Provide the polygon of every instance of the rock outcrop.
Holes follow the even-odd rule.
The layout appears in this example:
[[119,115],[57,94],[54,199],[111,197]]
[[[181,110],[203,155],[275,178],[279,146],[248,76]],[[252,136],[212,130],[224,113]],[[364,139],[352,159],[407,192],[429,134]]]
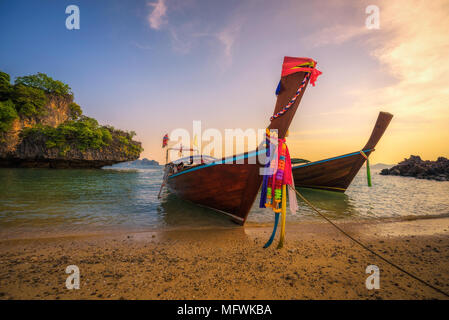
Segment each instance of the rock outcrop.
[[[51,168],[100,168],[104,166],[109,166],[117,163],[135,160],[139,157],[139,153],[131,153],[125,149],[123,145],[118,138],[118,134],[112,133],[113,138],[109,145],[99,149],[89,149],[81,150],[75,145],[70,145],[69,150],[62,154],[59,148],[47,148],[47,137],[43,135],[28,136],[19,140],[13,151],[5,154],[0,154],[0,167],[28,167]],[[140,148],[140,142],[131,141],[138,148]]]
[[420,179],[424,179],[442,181],[449,181],[449,159],[443,157],[439,157],[436,161],[422,160],[420,156],[411,155],[410,158],[406,159],[395,166],[389,169],[384,169],[379,173],[382,175],[390,175],[403,176],[414,177]]
[[[81,109],[73,100],[72,92],[57,93],[37,87],[17,83],[13,85],[9,84],[9,75],[0,72],[0,137],[0,167],[36,167],[59,168],[100,168],[104,166],[138,159],[142,150],[141,143],[133,140],[134,133],[118,130],[110,126],[102,126],[94,119],[83,116]],[[51,85],[57,82],[45,75],[40,74],[39,76],[30,76],[30,80],[45,80]],[[33,109],[34,101],[38,109]],[[28,93],[26,88],[30,88]]]
[[17,118],[12,122],[10,130],[2,133],[0,131],[0,159],[15,157],[20,157],[17,148],[21,142],[20,135],[23,129],[31,128],[39,124],[46,126],[56,127],[61,124],[70,119],[70,114],[69,105],[72,101],[71,97],[48,96],[48,103],[45,105],[43,113],[46,116],[23,117]]

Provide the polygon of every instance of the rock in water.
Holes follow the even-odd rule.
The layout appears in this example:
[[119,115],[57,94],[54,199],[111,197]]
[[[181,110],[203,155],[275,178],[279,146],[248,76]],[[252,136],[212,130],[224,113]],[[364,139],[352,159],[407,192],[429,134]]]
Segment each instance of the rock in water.
[[0,71],[0,167],[36,167],[59,168],[99,168],[121,162],[137,160],[142,150],[141,143],[133,140],[135,133],[118,130],[110,126],[101,126],[95,119],[83,116],[81,108],[73,101],[74,97],[69,86],[53,79],[42,73],[24,77],[18,77],[14,85],[10,84],[10,78],[8,74]]
[[444,157],[440,157],[435,161],[426,160],[422,160],[420,156],[411,155],[410,158],[406,159],[395,166],[389,169],[384,169],[379,173],[382,175],[393,175],[414,177],[420,179],[424,179],[442,181],[449,181],[449,159]]

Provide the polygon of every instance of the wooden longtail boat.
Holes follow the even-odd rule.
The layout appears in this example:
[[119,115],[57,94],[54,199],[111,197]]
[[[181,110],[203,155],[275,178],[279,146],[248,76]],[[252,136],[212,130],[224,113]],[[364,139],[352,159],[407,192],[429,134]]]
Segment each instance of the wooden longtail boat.
[[[262,165],[258,160],[258,155],[267,151],[260,146],[255,151],[216,160],[208,163],[192,164],[176,161],[165,164],[165,180],[168,190],[183,199],[221,212],[231,217],[232,221],[244,225],[245,221],[259,190],[263,177],[259,172]],[[277,129],[279,138],[284,138],[293,118],[310,79],[313,84],[313,74],[318,71],[313,69],[316,64],[312,59],[284,57],[283,73],[281,77],[278,95],[273,115],[283,110],[285,106],[290,104],[289,108],[279,117],[274,118],[269,125],[268,129]],[[303,90],[297,96],[298,88],[302,84]],[[304,63],[310,71],[302,71]],[[292,104],[292,97],[297,97]],[[290,68],[288,72],[285,72],[286,68]]]
[[[310,162],[292,167],[295,187],[302,187],[326,190],[340,192],[345,192],[355,176],[365,162],[367,160],[360,151],[354,152],[334,157],[313,162]],[[375,149],[375,147],[387,128],[393,116],[392,114],[384,112],[380,112],[373,130],[368,141],[361,151],[368,157]]]

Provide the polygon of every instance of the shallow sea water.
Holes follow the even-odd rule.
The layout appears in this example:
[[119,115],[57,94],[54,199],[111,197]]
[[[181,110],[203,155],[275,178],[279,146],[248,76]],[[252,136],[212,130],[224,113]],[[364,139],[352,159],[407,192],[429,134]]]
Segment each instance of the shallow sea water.
[[[236,227],[226,216],[209,209],[200,207],[180,199],[166,191],[162,193],[162,199],[157,199],[162,177],[162,166],[146,169],[59,170],[43,169],[0,169],[0,234],[43,232],[47,233],[62,232],[99,231],[121,229],[143,230],[169,228]],[[414,216],[447,216],[449,212],[449,182],[430,181],[404,177],[382,176],[378,174],[380,170],[372,169],[373,188],[366,185],[366,174],[363,167],[345,194],[309,189],[300,189],[301,193],[323,212],[333,219],[372,219]],[[258,198],[249,214],[248,225],[272,223],[274,214],[268,209],[258,209]],[[318,219],[310,208],[299,201],[299,209],[295,214],[288,213],[288,222]]]

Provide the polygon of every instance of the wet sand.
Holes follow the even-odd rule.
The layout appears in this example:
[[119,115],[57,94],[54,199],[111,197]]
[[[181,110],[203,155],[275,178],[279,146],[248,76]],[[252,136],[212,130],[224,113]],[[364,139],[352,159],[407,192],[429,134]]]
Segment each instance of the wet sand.
[[[48,238],[41,237],[0,240],[0,299],[445,299],[445,297],[395,269],[349,240],[325,222],[305,222],[287,225],[286,243],[283,249],[276,250],[277,238],[270,248],[262,249],[271,232],[271,227],[261,226],[251,226],[222,229],[182,230],[158,232],[116,232],[107,234],[79,235]],[[449,218],[402,221],[364,222],[339,223],[345,230],[378,252],[407,270],[445,291],[449,292]],[[78,265],[80,272],[80,290],[68,290],[65,286],[67,275],[64,271],[68,265]],[[380,269],[380,289],[368,290],[365,285],[367,265],[376,264]]]

